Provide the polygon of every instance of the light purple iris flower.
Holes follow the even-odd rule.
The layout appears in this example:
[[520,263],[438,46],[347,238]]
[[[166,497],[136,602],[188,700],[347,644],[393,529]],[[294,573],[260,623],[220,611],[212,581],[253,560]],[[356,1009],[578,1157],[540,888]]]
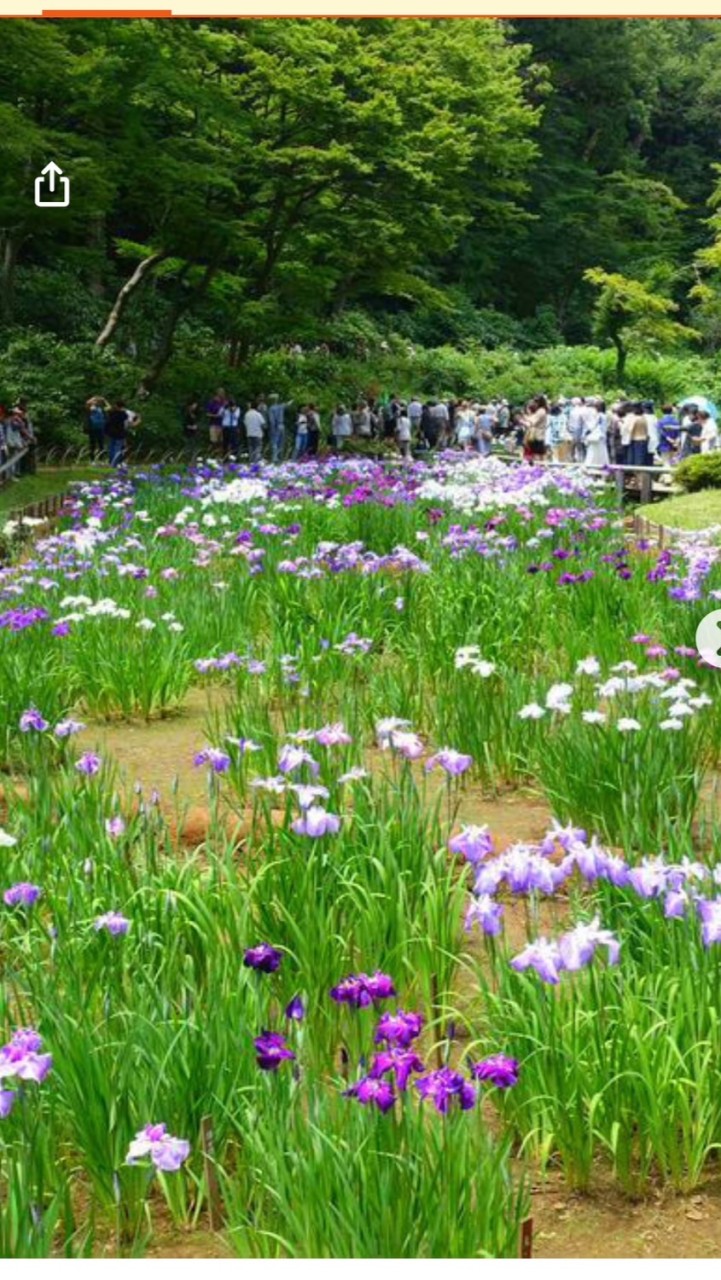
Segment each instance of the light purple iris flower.
[[316,740],[320,745],[328,747],[339,745],[347,745],[351,743],[352,739],[341,722],[325,725],[314,734]]
[[607,949],[607,961],[612,965],[618,963],[620,951],[620,943],[609,930],[601,929],[600,919],[597,915],[589,923],[580,923],[558,939],[558,948],[562,967],[569,972],[577,971],[589,964],[593,958],[598,947],[602,946]]
[[470,932],[475,925],[479,925],[485,934],[491,936],[496,936],[501,933],[504,910],[503,906],[489,894],[485,893],[473,897],[466,912],[464,924],[466,931]]
[[43,732],[48,729],[49,724],[37,709],[33,708],[29,708],[22,713],[19,722],[19,727],[22,732],[27,733],[32,731],[39,732]]
[[296,834],[308,836],[312,838],[320,838],[328,834],[337,834],[340,828],[340,817],[325,810],[320,806],[312,805],[303,810],[302,816],[291,823],[292,829]]
[[212,772],[219,774],[225,773],[229,770],[231,763],[231,757],[224,751],[209,746],[203,749],[194,756],[194,764],[197,768],[203,765],[210,765]]
[[18,882],[5,891],[3,898],[6,905],[11,907],[20,906],[28,907],[33,905],[41,895],[42,891],[40,887],[29,882]]
[[75,766],[76,770],[86,776],[95,776],[100,770],[102,762],[101,758],[98,754],[91,752],[85,752],[78,760]]
[[125,917],[120,913],[114,911],[110,911],[98,917],[93,924],[96,931],[105,931],[112,936],[123,936],[127,934],[130,928],[130,920]]
[[64,739],[74,735],[83,731],[86,727],[84,723],[71,719],[67,719],[56,723],[54,730],[54,734],[57,738]]
[[721,941],[721,898],[711,899],[699,899],[697,903],[697,911],[702,924],[702,934],[703,944],[708,947]]
[[297,745],[285,744],[280,753],[278,764],[278,768],[281,774],[293,773],[306,764],[313,776],[317,776],[319,769],[319,765],[308,751]]
[[493,840],[487,825],[482,826],[471,825],[462,827],[461,832],[451,838],[448,843],[449,850],[453,853],[462,855],[468,862],[475,866],[481,862],[493,852]]
[[0,1089],[0,1119],[4,1119],[8,1117],[12,1111],[17,1096],[15,1092],[11,1090],[4,1090]]
[[42,1046],[42,1039],[33,1028],[18,1029],[11,1038],[10,1042],[0,1049],[0,1079],[15,1078],[25,1081],[33,1081],[39,1084],[43,1082],[52,1067],[53,1060],[51,1055],[38,1052]]
[[525,972],[528,968],[533,968],[542,980],[553,985],[558,984],[562,967],[561,955],[557,944],[543,936],[527,945],[519,954],[510,961],[511,967],[518,972]]
[[129,1147],[125,1163],[131,1166],[148,1157],[157,1170],[164,1173],[177,1172],[190,1153],[190,1143],[186,1140],[169,1135],[165,1124],[151,1124],[137,1132]]
[[425,765],[425,770],[429,772],[439,767],[450,776],[459,776],[469,769],[473,762],[473,757],[451,748],[443,748],[428,760]]

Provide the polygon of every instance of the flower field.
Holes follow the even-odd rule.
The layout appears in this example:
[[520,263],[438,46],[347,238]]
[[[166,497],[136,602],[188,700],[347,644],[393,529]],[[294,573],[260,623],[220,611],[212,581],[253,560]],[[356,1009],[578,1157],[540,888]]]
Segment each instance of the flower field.
[[[695,627],[721,596],[721,551],[707,535],[686,535],[664,549],[629,535],[610,489],[582,474],[450,456],[402,467],[344,461],[260,469],[215,465],[81,484],[56,528],[0,570],[1,933],[0,1254],[18,1257],[144,1254],[162,1231],[221,1233],[224,1247],[240,1257],[516,1257],[534,1182],[551,1171],[580,1193],[610,1179],[629,1201],[660,1187],[695,1192],[714,1168],[721,1139],[721,873],[716,776],[721,739],[718,675],[695,652]],[[171,718],[195,688],[207,691],[207,717],[191,756],[207,787],[207,829],[194,847],[181,843],[182,787],[160,795],[125,777],[101,743],[106,723]],[[551,817],[545,837],[508,843],[484,822],[484,805],[521,794],[541,796]]]

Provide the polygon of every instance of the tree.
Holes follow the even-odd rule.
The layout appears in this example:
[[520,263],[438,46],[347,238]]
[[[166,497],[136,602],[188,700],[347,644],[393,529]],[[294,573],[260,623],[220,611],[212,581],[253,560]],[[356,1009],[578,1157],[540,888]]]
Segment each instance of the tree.
[[619,387],[623,385],[627,356],[630,348],[649,348],[674,347],[698,337],[698,332],[670,318],[679,308],[672,300],[653,294],[642,282],[592,267],[584,273],[585,280],[600,291],[594,309],[594,335],[602,341],[610,341],[616,349],[616,380]]

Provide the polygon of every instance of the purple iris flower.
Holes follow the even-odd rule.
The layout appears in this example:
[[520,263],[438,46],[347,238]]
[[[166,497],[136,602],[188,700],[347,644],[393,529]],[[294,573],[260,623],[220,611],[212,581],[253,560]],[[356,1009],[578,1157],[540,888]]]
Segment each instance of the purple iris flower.
[[468,862],[475,866],[493,852],[493,840],[487,826],[479,826],[471,825],[463,827],[460,833],[452,837],[448,843],[449,850],[453,853],[462,855]]
[[285,1015],[288,1020],[301,1022],[305,1017],[306,1013],[305,1004],[300,996],[296,995],[291,1000],[286,1007],[285,1011]]
[[504,912],[503,906],[490,894],[484,893],[473,897],[466,912],[464,924],[466,931],[470,932],[477,923],[486,935],[493,936],[499,935],[502,930],[502,919]]
[[375,1000],[379,1000],[391,998],[397,994],[392,979],[378,970],[374,975],[361,974],[348,976],[330,990],[330,994],[332,999],[339,1003],[344,1003],[356,1008],[367,1007]]
[[29,882],[18,882],[12,886],[4,893],[3,898],[6,905],[11,907],[20,906],[28,907],[33,905],[41,895],[42,891],[40,887]]
[[123,835],[126,829],[126,825],[124,820],[121,815],[116,815],[105,821],[105,829],[107,834],[112,838],[118,838]]
[[684,918],[689,902],[689,895],[682,889],[675,889],[667,892],[664,902],[664,916],[667,918]]
[[667,875],[667,868],[663,862],[645,859],[637,866],[628,870],[628,883],[641,898],[648,899],[659,897],[666,887]]
[[211,766],[212,771],[217,774],[221,774],[227,772],[231,764],[231,757],[225,752],[219,749],[211,747],[207,747],[194,755],[194,765],[197,767],[207,764]]
[[165,1124],[150,1124],[138,1132],[129,1147],[125,1163],[130,1166],[149,1156],[154,1167],[164,1173],[177,1172],[190,1153],[190,1143],[186,1140],[169,1135]]
[[85,752],[78,760],[75,766],[76,770],[86,776],[92,776],[98,773],[101,767],[102,760],[98,754],[90,752]]
[[282,961],[282,953],[267,943],[261,943],[246,950],[244,954],[243,963],[245,967],[252,968],[260,972],[269,973],[277,971]]
[[507,1089],[515,1086],[519,1078],[520,1066],[519,1061],[501,1053],[490,1056],[473,1065],[471,1071],[475,1078],[482,1082],[487,1082],[500,1089]]
[[447,1114],[454,1100],[456,1100],[461,1110],[471,1110],[476,1103],[476,1089],[462,1075],[448,1067],[443,1067],[415,1081],[415,1086],[424,1100],[430,1099],[440,1114]]
[[10,1042],[0,1049],[0,1080],[14,1077],[24,1081],[31,1080],[39,1084],[43,1082],[52,1067],[53,1060],[50,1054],[39,1053],[43,1040],[33,1028],[17,1030],[11,1038]]
[[123,936],[127,934],[130,928],[130,920],[125,917],[120,913],[114,911],[110,911],[98,917],[97,917],[94,923],[94,927],[97,932],[104,930],[112,936]]
[[473,760],[471,756],[450,748],[444,748],[428,759],[425,765],[425,769],[428,773],[438,767],[442,768],[449,776],[459,776],[471,767]]
[[702,923],[702,937],[704,946],[709,947],[713,944],[721,942],[721,898],[711,899],[700,899],[697,903],[697,911]]
[[48,729],[49,724],[36,708],[30,708],[22,713],[19,722],[19,727],[22,732],[26,733],[31,731],[42,732]]
[[578,924],[575,928],[562,935],[557,942],[562,967],[569,972],[576,971],[586,966],[593,958],[598,947],[606,947],[608,963],[612,965],[618,963],[621,945],[611,932],[600,927],[600,920],[597,915],[591,922]]
[[395,1102],[395,1096],[391,1083],[379,1077],[369,1075],[361,1079],[344,1091],[343,1097],[354,1097],[363,1105],[375,1105],[383,1114],[392,1108]]
[[406,1091],[411,1073],[421,1073],[426,1069],[422,1060],[414,1050],[399,1045],[395,1045],[379,1052],[375,1055],[371,1069],[370,1076],[377,1078],[388,1073],[393,1073],[398,1089],[402,1092]]
[[316,741],[321,745],[327,747],[339,745],[347,745],[351,743],[352,739],[341,722],[326,725],[316,732],[315,737]]
[[313,776],[317,776],[320,767],[309,752],[297,745],[285,744],[282,749],[279,758],[278,767],[281,774],[293,773],[304,765],[308,766]]
[[16,1093],[11,1090],[4,1090],[0,1089],[0,1119],[5,1119],[10,1115],[16,1100]]
[[407,1048],[410,1043],[420,1035],[424,1021],[423,1016],[415,1012],[406,1012],[398,1008],[395,1013],[385,1012],[380,1019],[374,1037],[376,1044],[386,1043],[390,1046],[397,1046]]
[[255,1038],[254,1043],[257,1059],[257,1064],[262,1071],[277,1071],[284,1060],[295,1060],[296,1056],[287,1046],[285,1037],[279,1033],[264,1032],[261,1036]]
[[553,985],[558,984],[562,967],[561,956],[557,944],[544,937],[540,937],[535,941],[530,943],[515,957],[510,961],[511,967],[518,972],[524,972],[529,968],[533,968],[542,980]]
[[291,824],[293,830],[296,834],[308,836],[312,838],[320,838],[328,834],[337,834],[340,828],[340,817],[327,811],[320,806],[312,805],[302,811],[302,815]]
[[54,733],[57,738],[64,739],[80,732],[84,730],[86,726],[81,722],[69,718],[57,723],[54,729]]

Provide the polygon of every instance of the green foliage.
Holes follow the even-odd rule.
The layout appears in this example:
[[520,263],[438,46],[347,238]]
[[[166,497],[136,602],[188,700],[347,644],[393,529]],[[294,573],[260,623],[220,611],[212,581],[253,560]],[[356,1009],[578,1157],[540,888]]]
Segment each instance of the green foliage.
[[695,492],[705,489],[721,488],[721,454],[717,453],[704,454],[688,458],[679,465],[675,474],[676,480],[681,487],[688,492]]

